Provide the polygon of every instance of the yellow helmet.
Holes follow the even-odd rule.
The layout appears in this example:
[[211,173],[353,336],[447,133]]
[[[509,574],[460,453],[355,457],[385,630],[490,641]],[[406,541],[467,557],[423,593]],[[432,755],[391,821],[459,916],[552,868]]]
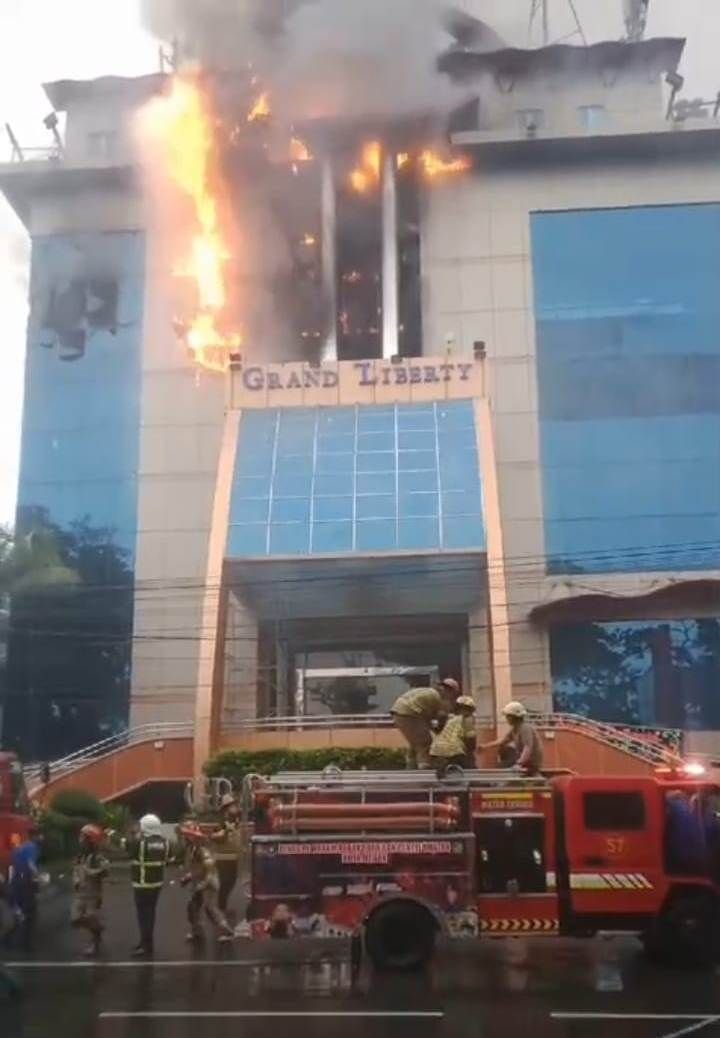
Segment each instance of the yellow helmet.
[[527,717],[527,710],[521,702],[517,701],[511,701],[504,706],[502,713],[507,717],[519,718],[521,719]]
[[458,697],[456,701],[456,705],[460,707],[466,707],[474,710],[476,709],[476,705],[472,697],[467,695],[463,695]]

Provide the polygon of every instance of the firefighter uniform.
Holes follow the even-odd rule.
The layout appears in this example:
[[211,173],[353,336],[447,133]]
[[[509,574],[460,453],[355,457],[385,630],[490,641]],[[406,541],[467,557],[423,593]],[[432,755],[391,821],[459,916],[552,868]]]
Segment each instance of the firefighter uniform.
[[475,739],[475,727],[472,715],[455,714],[449,718],[442,730],[433,737],[430,749],[430,757],[434,766],[441,769],[450,764],[457,764],[463,767],[472,767],[473,761],[471,747]]
[[237,881],[240,837],[240,827],[237,815],[237,802],[232,794],[226,794],[221,801],[221,808],[223,812],[222,826],[212,834],[213,854],[217,867],[219,883],[218,896],[218,904],[221,911],[226,912],[230,896]]
[[187,915],[190,926],[188,940],[197,941],[203,938],[201,916],[203,911],[215,928],[219,940],[231,940],[234,934],[218,904],[219,879],[215,860],[210,850],[198,837],[190,841],[186,860],[187,872],[182,881],[183,885],[190,884],[191,895],[187,910]]
[[85,954],[94,955],[99,951],[104,925],[102,915],[103,883],[108,871],[108,862],[99,849],[105,834],[98,826],[86,825],[80,830],[80,844],[79,851],[74,863],[72,873],[74,897],[71,909],[71,926],[88,930],[91,934],[92,942]]
[[[161,823],[153,816],[147,816],[141,820],[141,831],[139,837],[127,841],[126,848],[131,860],[131,876],[140,938],[138,946],[134,950],[133,955],[152,955],[154,947],[154,932],[158,900],[164,883],[166,867],[171,857],[171,847],[169,841],[158,831]],[[153,820],[143,825],[148,817]]]
[[[410,689],[397,698],[391,710],[394,723],[405,739],[408,745],[407,758],[408,767],[428,768],[430,764],[429,751],[432,738],[431,723],[449,712],[449,702],[437,687],[419,687]],[[459,691],[459,687],[451,678],[442,683],[450,692]]]

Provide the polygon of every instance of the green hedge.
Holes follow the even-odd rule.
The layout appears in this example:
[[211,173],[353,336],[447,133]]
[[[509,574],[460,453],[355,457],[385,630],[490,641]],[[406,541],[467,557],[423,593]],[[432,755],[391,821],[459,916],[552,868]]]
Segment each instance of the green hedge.
[[232,750],[221,752],[207,762],[204,769],[208,777],[226,777],[236,785],[240,784],[244,776],[249,773],[268,775],[281,771],[318,771],[332,764],[344,770],[392,770],[405,768],[405,755],[402,749],[363,747],[357,748],[302,750],[284,750],[250,751]]
[[129,817],[129,810],[121,805],[104,805],[93,795],[82,790],[69,790],[59,792],[52,798],[49,808],[40,813],[38,823],[43,836],[43,859],[49,862],[71,858],[77,853],[78,841],[78,834],[83,825],[91,823],[121,831],[128,827]]
[[66,790],[58,793],[51,799],[50,810],[71,818],[82,819],[83,824],[90,822],[103,824],[105,816],[105,808],[98,798],[91,794],[82,790]]

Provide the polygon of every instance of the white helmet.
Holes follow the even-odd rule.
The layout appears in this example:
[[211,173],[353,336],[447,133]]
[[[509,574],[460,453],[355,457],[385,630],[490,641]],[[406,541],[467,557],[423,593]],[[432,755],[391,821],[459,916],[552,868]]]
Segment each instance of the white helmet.
[[521,702],[517,701],[511,701],[505,705],[502,712],[507,717],[520,718],[525,718],[527,715],[527,710]]
[[151,814],[146,814],[141,818],[139,823],[141,832],[144,835],[155,835],[159,833],[161,828],[161,822],[158,816]]

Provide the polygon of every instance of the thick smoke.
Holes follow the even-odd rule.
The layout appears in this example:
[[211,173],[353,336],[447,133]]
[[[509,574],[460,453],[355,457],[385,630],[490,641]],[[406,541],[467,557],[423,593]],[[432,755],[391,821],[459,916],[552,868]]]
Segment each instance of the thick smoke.
[[[211,72],[228,71],[233,75],[215,78],[214,102],[222,118],[246,112],[254,92],[268,91],[272,107],[271,129],[258,128],[259,139],[287,141],[292,130],[311,120],[325,119],[351,126],[359,122],[370,127],[406,116],[433,113],[432,125],[444,131],[446,114],[474,92],[454,85],[437,71],[437,56],[457,38],[476,49],[493,49],[503,44],[491,29],[477,21],[488,0],[324,0],[141,0],[145,24],[160,40],[175,46],[180,65],[193,63]],[[251,356],[260,357],[271,344],[273,355],[288,357],[318,349],[333,318],[319,286],[303,278],[295,243],[304,226],[301,210],[308,203],[295,191],[275,196],[268,152],[260,151],[253,163],[251,143],[255,131],[242,130],[242,157],[231,171],[235,214],[226,224],[233,236],[232,296]],[[299,346],[296,328],[312,328],[313,339]],[[150,163],[150,180],[157,189],[159,163]],[[155,189],[155,214],[158,219],[164,192]],[[160,223],[172,226],[182,222],[171,218]],[[218,130],[218,139],[227,140],[228,134]]]
[[[242,69],[252,68],[271,91],[278,116],[293,120],[321,117],[355,117],[363,115],[397,115],[429,109],[442,109],[458,102],[457,89],[436,73],[436,56],[452,41],[446,26],[449,0],[142,0],[146,26],[161,39],[177,41],[181,56],[215,68]],[[473,47],[491,50],[502,42],[489,28],[480,26]],[[481,17],[488,0],[463,0],[455,5],[468,15]]]

